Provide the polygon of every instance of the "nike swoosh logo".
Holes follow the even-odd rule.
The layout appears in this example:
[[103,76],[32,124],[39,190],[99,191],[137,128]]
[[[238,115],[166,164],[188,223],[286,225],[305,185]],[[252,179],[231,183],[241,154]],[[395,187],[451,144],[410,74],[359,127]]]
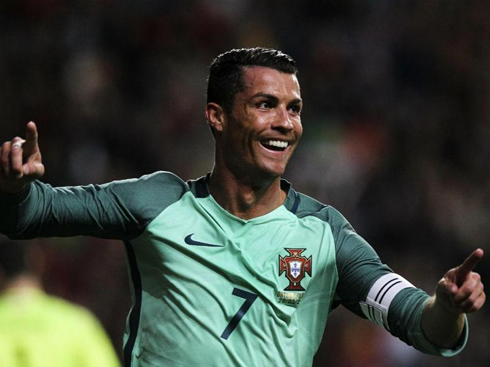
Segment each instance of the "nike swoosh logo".
[[192,233],[185,237],[185,243],[189,245],[195,246],[214,247],[224,247],[224,245],[217,244],[213,244],[197,241],[196,241],[191,238],[194,234],[195,233]]

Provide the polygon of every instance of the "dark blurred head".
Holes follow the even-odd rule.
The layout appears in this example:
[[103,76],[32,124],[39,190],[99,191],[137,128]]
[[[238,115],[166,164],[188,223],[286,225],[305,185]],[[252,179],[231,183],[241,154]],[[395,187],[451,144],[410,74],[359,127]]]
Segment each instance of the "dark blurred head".
[[28,266],[27,253],[28,251],[26,243],[7,240],[0,239],[0,273],[2,273],[7,280],[15,277],[24,273],[28,271]]
[[221,106],[225,112],[229,114],[232,111],[234,99],[236,94],[244,90],[243,80],[242,79],[244,67],[265,67],[274,69],[289,74],[297,74],[296,62],[288,55],[277,50],[257,47],[251,48],[234,49],[220,55],[213,60],[210,66],[210,70],[208,80],[207,99],[207,103],[215,103]]

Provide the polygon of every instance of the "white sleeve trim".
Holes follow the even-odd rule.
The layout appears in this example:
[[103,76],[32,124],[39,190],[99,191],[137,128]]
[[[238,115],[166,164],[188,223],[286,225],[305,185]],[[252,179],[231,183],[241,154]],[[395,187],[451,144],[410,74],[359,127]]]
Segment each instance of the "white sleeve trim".
[[375,282],[369,292],[365,302],[360,302],[361,309],[367,318],[377,324],[389,331],[390,329],[388,323],[388,313],[391,302],[400,291],[406,288],[413,287],[413,285],[400,275],[394,273],[390,273],[382,276]]

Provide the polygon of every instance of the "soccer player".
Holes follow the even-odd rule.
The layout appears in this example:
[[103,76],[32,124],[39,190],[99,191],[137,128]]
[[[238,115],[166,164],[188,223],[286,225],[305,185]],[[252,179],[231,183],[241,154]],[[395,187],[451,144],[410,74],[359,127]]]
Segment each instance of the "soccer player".
[[437,285],[435,294],[431,297],[383,264],[371,246],[357,234],[338,211],[294,190],[291,184],[281,178],[302,134],[301,113],[303,103],[293,58],[279,51],[261,48],[231,50],[217,57],[211,64],[205,115],[215,140],[215,162],[210,173],[198,179],[185,182],[170,172],[158,172],[136,179],[117,181],[102,185],[54,188],[38,180],[44,172],[35,123],[28,122],[26,139],[16,138],[3,144],[0,180],[0,230],[13,238],[86,235],[124,240],[128,257],[134,303],[128,318],[124,350],[125,366],[311,366],[330,313],[340,304],[360,316],[371,320],[421,351],[437,355],[450,356],[462,351],[468,336],[466,313],[478,311],[486,300],[480,276],[472,270],[483,255],[482,249],[475,250],[460,266],[448,271]]
[[42,286],[41,273],[42,263],[39,254],[32,251],[33,246],[20,242],[8,241],[0,237],[0,366],[17,367],[27,366],[34,367],[65,367],[69,366],[90,367],[118,367],[120,363],[109,338],[100,323],[90,311],[82,307],[45,293]]

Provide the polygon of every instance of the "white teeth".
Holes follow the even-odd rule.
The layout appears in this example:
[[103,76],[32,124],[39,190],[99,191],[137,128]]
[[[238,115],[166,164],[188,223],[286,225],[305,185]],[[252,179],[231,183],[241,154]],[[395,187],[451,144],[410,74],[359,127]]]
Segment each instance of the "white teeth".
[[288,146],[288,142],[275,140],[269,140],[264,142],[264,145],[274,146],[275,147],[284,149],[285,148]]

